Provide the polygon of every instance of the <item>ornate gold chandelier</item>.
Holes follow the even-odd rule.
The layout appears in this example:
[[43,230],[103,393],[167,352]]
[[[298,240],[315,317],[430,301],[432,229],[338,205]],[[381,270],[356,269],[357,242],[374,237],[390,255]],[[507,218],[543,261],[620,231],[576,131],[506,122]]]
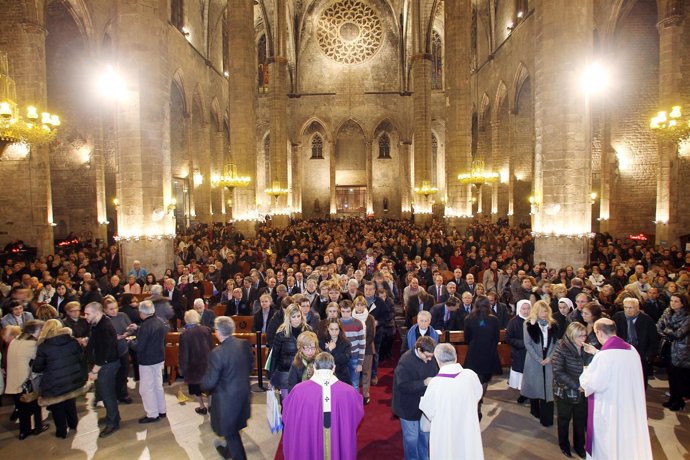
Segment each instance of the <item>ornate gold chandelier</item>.
[[683,117],[681,106],[676,105],[671,108],[670,112],[663,111],[659,111],[656,117],[652,118],[650,123],[650,127],[661,140],[669,141],[674,143],[678,143],[687,140],[690,136],[690,121],[687,117]]
[[434,195],[439,192],[437,187],[432,186],[431,182],[427,180],[423,180],[421,186],[414,188],[415,194],[422,195],[427,199],[430,195]]
[[47,143],[53,140],[57,133],[57,128],[61,123],[60,118],[56,115],[45,112],[40,112],[35,106],[27,106],[24,117],[20,114],[16,98],[16,87],[14,79],[10,77],[7,53],[0,53],[0,152],[9,144],[23,143],[30,145],[38,145]]
[[485,163],[481,160],[472,160],[470,171],[466,173],[462,173],[458,175],[458,179],[461,184],[469,185],[468,184],[474,185],[478,188],[485,184],[489,184],[497,182],[500,177],[499,173],[488,171],[485,170]]
[[224,167],[222,175],[212,177],[211,184],[214,187],[225,187],[229,189],[232,189],[236,187],[246,187],[251,182],[251,178],[247,176],[240,176],[237,171],[237,166],[233,163],[227,163]]

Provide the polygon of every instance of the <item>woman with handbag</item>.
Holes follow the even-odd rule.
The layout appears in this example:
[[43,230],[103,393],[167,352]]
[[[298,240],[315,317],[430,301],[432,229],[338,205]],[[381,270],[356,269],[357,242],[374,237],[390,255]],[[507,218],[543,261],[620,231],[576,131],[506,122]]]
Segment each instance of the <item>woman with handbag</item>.
[[[18,410],[20,425],[20,432],[19,439],[23,440],[31,434],[39,434],[48,429],[50,425],[42,423],[41,409],[37,401],[37,393],[40,388],[33,388],[31,376],[31,362],[36,357],[37,341],[44,322],[36,320],[31,320],[24,323],[22,334],[10,343],[8,350],[8,366],[7,371],[6,394],[13,395],[15,404]],[[32,430],[32,417],[35,425]]]
[[681,294],[671,294],[669,306],[662,315],[657,324],[657,330],[665,343],[670,343],[670,357],[667,368],[669,383],[670,399],[662,405],[673,411],[682,410],[685,406],[684,397],[690,397],[690,314],[687,299]]
[[51,411],[56,427],[56,437],[65,439],[69,430],[76,430],[78,422],[76,403],[76,397],[84,393],[87,376],[85,361],[82,349],[78,342],[71,335],[71,329],[63,326],[58,320],[51,319],[46,322],[39,336],[37,352],[32,367],[33,372],[42,373],[41,384],[41,405],[46,406]]
[[585,433],[587,421],[587,400],[580,388],[579,379],[584,369],[584,361],[586,354],[583,347],[587,337],[586,327],[577,322],[573,322],[568,327],[563,337],[558,343],[552,356],[552,361],[554,380],[554,395],[557,411],[558,441],[562,452],[566,457],[571,457],[571,445],[569,441],[569,428],[571,419],[573,423],[573,449],[578,456],[585,459]]

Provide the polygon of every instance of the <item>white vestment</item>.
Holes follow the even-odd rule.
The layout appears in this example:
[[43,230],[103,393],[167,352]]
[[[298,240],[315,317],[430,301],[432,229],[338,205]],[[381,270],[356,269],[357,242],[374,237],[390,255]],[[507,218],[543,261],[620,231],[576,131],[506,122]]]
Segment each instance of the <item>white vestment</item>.
[[580,383],[587,396],[594,394],[593,426],[592,432],[593,438],[592,453],[586,458],[596,460],[652,460],[652,454],[647,419],[644,377],[638,352],[633,347],[629,349],[605,349],[596,354],[591,363],[580,376]]
[[469,369],[463,369],[459,363],[441,367],[438,375],[432,379],[426,390],[425,394],[421,399],[419,407],[431,421],[430,438],[430,460],[480,460],[484,458],[478,414],[478,403],[482,397],[483,389],[477,374]]

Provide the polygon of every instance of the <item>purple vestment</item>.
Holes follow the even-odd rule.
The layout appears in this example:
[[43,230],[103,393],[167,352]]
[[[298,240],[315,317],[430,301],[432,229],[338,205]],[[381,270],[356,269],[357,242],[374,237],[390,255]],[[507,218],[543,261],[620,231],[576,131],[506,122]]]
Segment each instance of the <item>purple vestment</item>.
[[[318,383],[308,380],[295,386],[283,403],[283,452],[286,460],[319,460],[323,458],[323,421],[322,388]],[[364,414],[362,398],[350,385],[337,381],[331,387],[331,432],[330,436],[332,460],[355,460],[357,456],[356,432]]]
[[[591,457],[593,450],[593,436],[594,434],[593,427],[595,395],[591,394],[588,398],[588,414],[586,438],[586,451]],[[630,344],[615,335],[607,340],[605,344],[602,346],[601,351],[604,351],[614,349],[625,349],[627,350],[631,348]]]

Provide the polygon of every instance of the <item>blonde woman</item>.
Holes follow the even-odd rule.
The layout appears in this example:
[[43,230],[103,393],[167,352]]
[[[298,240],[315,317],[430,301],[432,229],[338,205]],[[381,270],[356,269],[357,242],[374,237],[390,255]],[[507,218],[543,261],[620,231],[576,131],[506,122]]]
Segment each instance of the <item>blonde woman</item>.
[[300,334],[297,339],[297,352],[289,371],[288,382],[288,391],[291,391],[297,384],[309,379],[314,375],[313,363],[315,356],[321,352],[317,336],[314,332],[306,331]]
[[76,430],[78,422],[76,399],[77,393],[84,385],[87,379],[86,368],[83,363],[81,346],[71,335],[71,328],[65,327],[58,319],[49,319],[44,325],[39,336],[36,357],[33,362],[32,371],[43,374],[40,386],[42,398],[47,401],[47,408],[52,414],[56,427],[56,437],[65,439],[69,430]]
[[305,318],[298,304],[292,304],[286,309],[283,324],[279,327],[273,340],[271,355],[271,363],[270,367],[271,375],[270,382],[276,388],[280,389],[283,397],[287,396],[288,382],[289,371],[297,351],[297,337],[303,332],[312,330],[306,323]]
[[542,425],[547,427],[553,425],[554,402],[553,395],[553,372],[551,362],[551,358],[557,339],[557,327],[556,322],[553,318],[550,306],[545,302],[540,300],[534,303],[524,324],[524,342],[526,353],[521,391],[522,396],[530,399],[530,411],[533,416],[539,419]]

